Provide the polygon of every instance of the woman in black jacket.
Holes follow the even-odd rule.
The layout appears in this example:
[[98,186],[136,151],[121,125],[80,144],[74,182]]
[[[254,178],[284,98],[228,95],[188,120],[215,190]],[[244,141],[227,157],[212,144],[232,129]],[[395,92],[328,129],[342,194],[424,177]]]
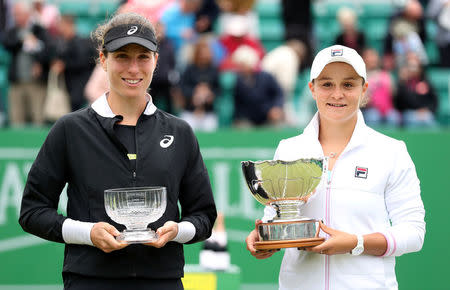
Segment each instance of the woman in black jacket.
[[[64,289],[183,289],[181,281],[184,266],[183,243],[192,243],[209,238],[216,216],[216,212],[207,170],[203,162],[196,137],[187,123],[156,108],[147,92],[158,60],[157,43],[153,26],[142,16],[130,13],[117,15],[104,25],[98,28],[95,35],[101,45],[99,54],[101,64],[108,77],[110,90],[94,102],[90,107],[68,114],[57,121],[51,130],[30,170],[24,192],[19,222],[24,230],[45,239],[65,244],[63,275]],[[162,186],[167,188],[167,206],[162,218],[148,225],[160,235],[157,241],[147,244],[129,244],[115,240],[124,226],[116,223],[106,214],[103,195],[107,188]],[[67,182],[67,217],[58,213],[57,209],[60,193]]]

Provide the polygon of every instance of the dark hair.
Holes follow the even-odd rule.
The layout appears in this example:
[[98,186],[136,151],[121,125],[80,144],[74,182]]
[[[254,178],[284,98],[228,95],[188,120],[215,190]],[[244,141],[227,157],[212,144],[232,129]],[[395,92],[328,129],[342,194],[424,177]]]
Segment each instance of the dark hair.
[[91,33],[91,37],[93,41],[97,43],[97,50],[102,52],[106,57],[108,53],[104,46],[104,42],[105,36],[109,30],[120,25],[129,24],[134,24],[142,26],[147,28],[151,30],[155,35],[155,29],[152,23],[145,18],[145,17],[136,13],[130,12],[128,13],[122,13],[116,14],[109,20],[103,24],[98,26],[96,30]]

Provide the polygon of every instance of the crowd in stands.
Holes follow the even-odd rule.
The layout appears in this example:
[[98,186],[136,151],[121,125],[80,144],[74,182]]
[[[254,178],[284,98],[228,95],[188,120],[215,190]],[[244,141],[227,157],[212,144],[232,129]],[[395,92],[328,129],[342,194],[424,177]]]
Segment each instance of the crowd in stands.
[[[320,47],[315,32],[315,20],[312,13],[313,0],[278,0],[285,40],[270,49],[263,44],[256,0],[129,0],[117,2],[117,13],[130,11],[142,14],[155,24],[159,46],[158,64],[151,86],[150,93],[157,107],[183,118],[196,130],[213,131],[225,124],[236,128],[266,126],[298,126],[299,104],[299,97],[298,82],[302,74],[307,74],[313,56]],[[344,5],[336,11],[336,21],[340,26],[340,32],[330,41],[353,48],[362,55],[366,63],[369,83],[368,104],[363,110],[367,124],[375,126],[403,127],[436,127],[438,123],[439,96],[426,74],[429,65],[450,68],[450,0],[432,0],[425,4],[417,0],[393,1],[396,8],[391,15],[385,15],[389,19],[382,50],[369,46],[366,28],[358,24],[358,11],[353,7]],[[0,89],[0,125],[15,127],[30,125],[40,126],[49,122],[43,110],[47,92],[48,73],[56,74],[66,86],[72,111],[85,107],[108,90],[105,72],[96,62],[97,46],[91,39],[77,33],[77,14],[60,13],[57,1],[33,0],[0,0],[0,50],[6,51],[10,57],[8,64],[8,91]],[[432,64],[426,50],[427,35],[426,21],[432,21],[438,30],[435,45],[439,51],[438,62]],[[219,115],[224,97],[230,97],[232,105],[231,122],[223,123]],[[232,88],[223,88],[221,78],[232,75]]]

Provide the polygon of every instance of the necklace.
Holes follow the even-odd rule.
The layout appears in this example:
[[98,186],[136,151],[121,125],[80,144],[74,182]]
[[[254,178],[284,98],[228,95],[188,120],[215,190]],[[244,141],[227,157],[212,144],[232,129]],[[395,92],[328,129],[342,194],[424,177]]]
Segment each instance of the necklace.
[[330,158],[335,158],[337,154],[336,152],[330,152]]

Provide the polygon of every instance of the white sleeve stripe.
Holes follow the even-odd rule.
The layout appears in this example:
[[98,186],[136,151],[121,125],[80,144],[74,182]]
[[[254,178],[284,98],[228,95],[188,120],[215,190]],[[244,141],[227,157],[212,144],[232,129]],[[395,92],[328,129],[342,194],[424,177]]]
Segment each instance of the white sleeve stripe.
[[194,225],[190,222],[186,221],[181,221],[183,222],[178,223],[178,231],[177,236],[172,240],[179,243],[184,243],[188,242],[195,236],[196,230]]
[[68,218],[63,222],[62,231],[62,235],[65,243],[70,244],[76,244],[87,245],[94,246],[91,240],[90,235],[91,230],[95,223],[86,222],[82,222]]

